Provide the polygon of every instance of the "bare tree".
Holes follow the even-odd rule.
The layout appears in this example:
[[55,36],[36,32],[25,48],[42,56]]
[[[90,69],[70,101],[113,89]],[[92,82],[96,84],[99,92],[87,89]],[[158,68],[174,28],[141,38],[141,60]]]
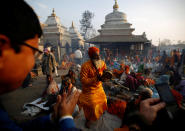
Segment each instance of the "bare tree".
[[87,32],[91,32],[93,28],[92,21],[92,20],[94,16],[95,15],[91,12],[87,10],[85,10],[82,14],[82,19],[80,20],[81,28],[80,27],[83,37],[84,35],[84,39],[87,40],[89,37],[89,33]]
[[88,28],[86,35],[86,39],[89,39],[94,37],[97,36],[97,31],[93,28],[89,29]]
[[160,46],[168,46],[172,44],[172,41],[169,39],[164,39],[160,42]]
[[185,44],[185,41],[178,40],[177,43],[178,44]]

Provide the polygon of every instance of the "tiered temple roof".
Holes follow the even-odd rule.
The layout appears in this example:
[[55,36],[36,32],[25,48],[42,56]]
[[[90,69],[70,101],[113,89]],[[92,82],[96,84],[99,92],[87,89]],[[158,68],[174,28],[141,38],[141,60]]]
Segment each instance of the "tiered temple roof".
[[93,38],[88,40],[87,42],[92,43],[99,44],[102,42],[137,42],[147,42],[148,40],[144,32],[143,35],[133,35],[132,33],[135,29],[130,27],[133,24],[128,23],[126,14],[122,12],[118,11],[119,7],[117,0],[115,0],[115,3],[113,7],[113,12],[109,13],[105,18],[105,23],[102,25],[100,30],[97,31],[101,34]]

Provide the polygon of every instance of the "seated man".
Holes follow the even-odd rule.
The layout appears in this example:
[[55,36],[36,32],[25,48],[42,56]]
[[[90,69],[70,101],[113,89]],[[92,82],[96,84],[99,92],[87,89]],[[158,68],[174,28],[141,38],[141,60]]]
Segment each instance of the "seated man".
[[[33,67],[35,62],[35,57],[36,53],[43,53],[38,48],[38,41],[42,34],[42,29],[41,31],[40,23],[37,16],[34,12],[32,8],[27,5],[23,0],[18,0],[14,1],[10,0],[7,0],[0,3],[0,14],[1,18],[0,25],[0,75],[0,95],[1,95],[14,90],[21,86],[22,83],[26,77]],[[0,131],[9,130],[46,130],[50,130],[54,128],[59,128],[59,130],[67,130],[72,129],[76,130],[72,117],[72,114],[76,104],[79,96],[79,92],[74,92],[68,101],[66,99],[66,93],[58,96],[56,104],[54,106],[54,112],[50,115],[45,116],[21,125],[19,126],[14,123],[8,116],[7,112],[0,107]]]

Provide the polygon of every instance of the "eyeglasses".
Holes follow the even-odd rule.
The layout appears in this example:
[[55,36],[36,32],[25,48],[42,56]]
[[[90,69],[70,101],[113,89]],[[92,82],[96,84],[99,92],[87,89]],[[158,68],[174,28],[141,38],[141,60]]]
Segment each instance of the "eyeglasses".
[[34,47],[30,45],[25,42],[22,42],[21,44],[30,48],[34,51],[34,55],[35,59],[39,58],[40,55],[43,54],[43,51],[39,50],[39,49]]

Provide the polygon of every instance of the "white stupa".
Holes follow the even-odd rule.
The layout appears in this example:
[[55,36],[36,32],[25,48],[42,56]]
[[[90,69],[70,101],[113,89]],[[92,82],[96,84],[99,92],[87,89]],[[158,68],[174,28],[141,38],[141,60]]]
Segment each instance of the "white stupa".
[[113,12],[105,16],[105,23],[102,25],[100,31],[99,29],[100,35],[112,35],[110,36],[115,35],[131,35],[132,33],[135,29],[130,27],[132,26],[130,25],[133,25],[127,22],[127,17],[125,13],[118,11],[119,7],[117,1],[117,0],[115,1],[115,5],[113,7]]
[[101,25],[101,29],[98,30],[100,34],[97,36],[86,41],[87,42],[93,44],[94,44],[100,48],[102,52],[103,51],[106,50],[110,50],[114,55],[119,54],[123,55],[127,54],[135,54],[139,52],[141,54],[147,54],[147,52],[151,45],[151,43],[147,38],[145,33],[144,33],[140,35],[135,35],[131,33],[135,30],[135,29],[131,27],[132,25],[127,21],[127,17],[125,13],[121,12],[118,10],[119,8],[117,1],[118,0],[115,0],[115,4],[113,6],[113,12],[110,13],[105,16],[105,21],[103,25]]
[[46,46],[50,46],[56,50],[55,54],[57,61],[61,61],[63,54],[67,53],[67,54],[71,52],[71,37],[66,27],[62,25],[60,19],[56,14],[54,8],[52,12],[52,13],[47,19],[45,22],[43,29],[43,35],[44,45]]
[[71,43],[72,49],[72,51],[74,51],[78,48],[83,48],[84,46],[84,39],[83,38],[74,25],[73,21],[72,24],[70,28],[69,27],[69,32],[71,36],[72,44]]

